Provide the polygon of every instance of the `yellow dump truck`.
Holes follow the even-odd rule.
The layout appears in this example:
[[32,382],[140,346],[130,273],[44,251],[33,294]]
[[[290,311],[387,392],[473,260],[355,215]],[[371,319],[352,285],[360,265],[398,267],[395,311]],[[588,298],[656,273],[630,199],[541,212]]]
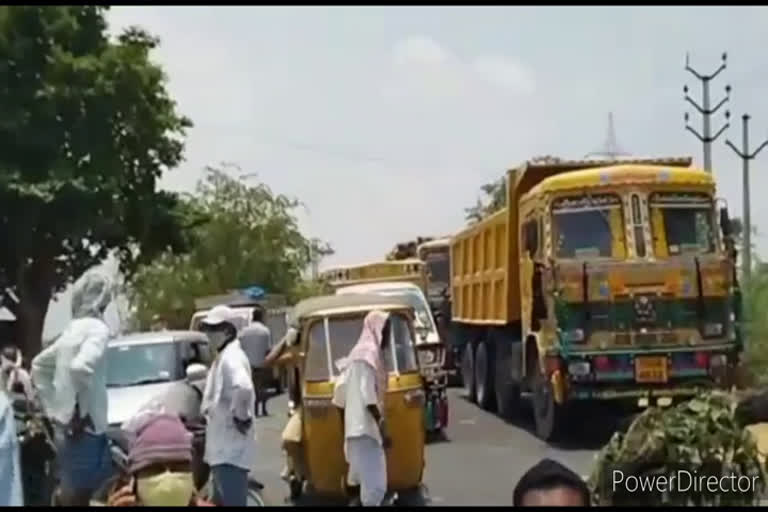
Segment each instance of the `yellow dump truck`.
[[462,377],[468,395],[484,408],[494,408],[505,417],[516,413],[522,393],[532,400],[537,434],[546,441],[559,436],[571,421],[584,421],[571,415],[583,404],[601,400],[629,406],[666,405],[706,387],[727,385],[741,348],[735,258],[727,208],[718,209],[712,175],[692,167],[690,158],[528,163],[507,172],[506,208],[455,235],[451,242],[452,328],[461,345]]

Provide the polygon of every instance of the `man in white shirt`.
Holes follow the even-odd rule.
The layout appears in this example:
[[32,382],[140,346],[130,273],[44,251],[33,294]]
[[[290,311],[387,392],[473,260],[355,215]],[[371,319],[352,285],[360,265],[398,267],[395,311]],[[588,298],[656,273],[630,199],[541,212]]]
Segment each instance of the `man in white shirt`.
[[265,310],[257,304],[252,310],[252,323],[241,330],[239,337],[242,347],[248,358],[251,368],[256,404],[255,403],[256,414],[259,414],[259,409],[261,405],[261,414],[267,415],[267,404],[268,396],[266,388],[272,374],[272,370],[266,367],[264,363],[266,357],[270,350],[271,344],[271,332],[264,322]]
[[111,476],[112,464],[106,432],[107,424],[106,349],[110,333],[102,315],[114,296],[111,278],[99,271],[89,271],[74,284],[71,302],[72,321],[55,341],[32,360],[32,379],[47,415],[52,420],[61,482],[61,498],[65,506],[88,506],[91,494]]
[[254,410],[254,395],[249,361],[237,337],[237,318],[235,312],[227,306],[215,306],[202,321],[203,331],[207,334],[211,348],[216,355],[208,375],[201,408],[207,420],[206,431],[205,461],[211,468],[213,483],[213,501],[216,506],[246,506],[248,489],[248,474],[255,457]]
[[384,420],[384,410],[388,373],[385,366],[383,354],[389,343],[388,315],[380,311],[373,311],[366,316],[360,338],[348,357],[336,363],[342,373],[335,387],[333,401],[343,412],[346,459],[349,465],[348,484],[352,486],[360,485],[360,501],[363,506],[380,506],[387,492],[387,474],[385,450],[390,446]]

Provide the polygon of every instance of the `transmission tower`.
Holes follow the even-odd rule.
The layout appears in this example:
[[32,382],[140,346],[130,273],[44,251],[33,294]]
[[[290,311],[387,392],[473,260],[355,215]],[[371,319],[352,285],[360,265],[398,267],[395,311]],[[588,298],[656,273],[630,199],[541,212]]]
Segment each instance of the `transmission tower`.
[[617,141],[614,124],[613,113],[609,111],[608,118],[608,124],[606,138],[603,146],[600,150],[589,153],[584,158],[599,158],[614,159],[618,157],[630,156],[619,145]]

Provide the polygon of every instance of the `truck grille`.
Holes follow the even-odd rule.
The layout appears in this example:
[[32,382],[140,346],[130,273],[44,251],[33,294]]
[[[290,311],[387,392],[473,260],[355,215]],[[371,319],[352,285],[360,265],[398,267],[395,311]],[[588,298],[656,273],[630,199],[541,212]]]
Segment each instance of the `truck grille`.
[[682,342],[677,331],[681,329],[699,329],[702,323],[720,323],[724,326],[730,324],[730,308],[727,298],[705,298],[701,305],[702,311],[701,322],[699,315],[699,302],[695,299],[677,299],[653,295],[644,295],[632,297],[624,297],[613,302],[594,302],[585,307],[584,303],[572,303],[565,305],[565,314],[561,303],[558,316],[558,325],[564,331],[576,329],[584,330],[588,342],[589,334],[596,331],[613,333],[616,345],[648,345],[672,344]]

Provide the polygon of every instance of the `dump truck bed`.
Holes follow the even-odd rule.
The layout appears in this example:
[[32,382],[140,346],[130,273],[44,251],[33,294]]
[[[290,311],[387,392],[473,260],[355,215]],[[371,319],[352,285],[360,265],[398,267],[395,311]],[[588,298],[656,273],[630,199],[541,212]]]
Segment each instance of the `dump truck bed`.
[[506,325],[520,320],[520,303],[518,215],[521,198],[533,188],[549,177],[579,170],[631,165],[667,166],[673,168],[689,168],[693,160],[685,158],[596,160],[526,162],[514,169],[508,170],[506,178],[506,207],[453,236],[450,244],[451,258],[452,318],[456,322],[480,325]]

